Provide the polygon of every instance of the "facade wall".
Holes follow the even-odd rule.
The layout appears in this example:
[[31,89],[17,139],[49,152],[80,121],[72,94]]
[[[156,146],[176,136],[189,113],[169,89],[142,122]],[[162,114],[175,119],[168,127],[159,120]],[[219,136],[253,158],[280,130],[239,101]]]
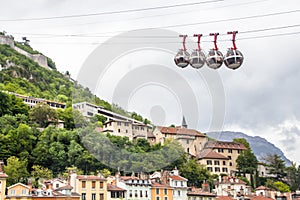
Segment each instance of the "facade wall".
[[[107,182],[103,180],[80,180],[76,179],[78,191],[75,191],[81,195],[80,200],[107,200]],[[95,187],[93,187],[93,182],[95,183]],[[93,194],[94,196],[96,198],[93,198]],[[101,183],[102,181],[102,185]],[[83,183],[84,182],[86,183]]]
[[173,200],[173,189],[169,188],[165,188],[153,187],[155,188],[151,188],[151,194],[152,198],[150,199],[155,200]]
[[210,197],[204,196],[200,196],[196,195],[198,196],[192,195],[188,195],[188,200],[216,200],[216,197]]
[[223,174],[229,174],[231,169],[228,165],[229,165],[229,161],[228,160],[220,159],[215,159],[205,158],[198,161],[199,165],[200,164],[206,165],[206,168],[211,172],[218,175]]
[[17,185],[8,189],[7,195],[10,196],[20,196],[29,195],[30,193],[30,192],[29,188],[24,186],[20,184]]
[[0,178],[0,200],[4,200],[5,199],[6,185],[6,178]]
[[219,153],[229,158],[228,163],[228,171],[229,169],[228,173],[231,173],[237,170],[237,165],[236,161],[241,152],[241,150],[233,149],[214,149],[214,151]]
[[183,181],[173,180],[171,178],[170,182],[170,186],[173,187],[173,200],[187,200],[187,181]]

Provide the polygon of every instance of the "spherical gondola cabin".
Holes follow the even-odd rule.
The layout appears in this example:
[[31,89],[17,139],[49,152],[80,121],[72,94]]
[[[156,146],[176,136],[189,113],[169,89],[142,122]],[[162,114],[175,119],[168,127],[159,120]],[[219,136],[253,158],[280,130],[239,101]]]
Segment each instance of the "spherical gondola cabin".
[[215,50],[214,49],[210,50],[206,58],[206,62],[207,66],[213,69],[217,69],[220,68],[223,63],[223,55],[219,50]]
[[176,55],[174,59],[175,64],[179,67],[184,68],[188,66],[189,64],[189,60],[190,54],[186,51],[182,49],[180,49]]
[[203,64],[204,66],[206,60],[205,55],[203,52],[204,51],[194,50],[193,51],[191,54],[189,61],[190,64],[193,68],[198,69],[202,67],[203,67]]
[[244,59],[243,55],[239,50],[229,49],[228,50],[224,58],[224,64],[229,68],[234,70],[239,68],[242,64]]

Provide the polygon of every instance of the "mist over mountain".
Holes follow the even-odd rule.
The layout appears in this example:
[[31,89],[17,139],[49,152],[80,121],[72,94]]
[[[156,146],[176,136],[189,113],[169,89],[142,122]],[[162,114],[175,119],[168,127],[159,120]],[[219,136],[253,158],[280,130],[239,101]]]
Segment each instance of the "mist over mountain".
[[278,154],[285,162],[288,167],[292,164],[292,161],[285,157],[284,153],[277,147],[273,144],[269,142],[264,138],[257,136],[250,136],[244,133],[240,132],[226,131],[222,131],[224,132],[210,132],[206,133],[208,137],[210,137],[217,140],[224,141],[231,141],[235,138],[246,138],[250,145],[252,150],[256,156],[259,161],[263,161],[262,158],[267,155],[270,154]]

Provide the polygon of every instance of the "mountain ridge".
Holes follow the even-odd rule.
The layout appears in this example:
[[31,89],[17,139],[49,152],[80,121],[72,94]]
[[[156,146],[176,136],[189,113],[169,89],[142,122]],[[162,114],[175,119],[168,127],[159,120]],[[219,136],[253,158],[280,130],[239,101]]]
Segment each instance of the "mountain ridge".
[[250,136],[246,134],[241,132],[227,131],[223,131],[221,132],[210,132],[206,133],[208,137],[210,137],[217,140],[226,141],[231,141],[235,138],[244,138],[248,141],[253,152],[256,156],[259,161],[263,161],[263,157],[269,154],[278,154],[285,162],[288,167],[292,164],[292,161],[287,158],[284,154],[281,149],[277,147],[272,143],[268,141],[264,138],[259,136]]

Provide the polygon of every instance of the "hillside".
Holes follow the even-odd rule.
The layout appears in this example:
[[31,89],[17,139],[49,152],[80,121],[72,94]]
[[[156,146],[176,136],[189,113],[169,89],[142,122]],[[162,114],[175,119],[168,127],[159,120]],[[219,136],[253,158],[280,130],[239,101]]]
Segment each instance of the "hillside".
[[290,166],[292,163],[289,159],[285,157],[284,153],[277,147],[273,144],[269,142],[265,139],[261,137],[257,136],[253,137],[241,132],[223,131],[225,132],[211,132],[207,133],[207,137],[208,136],[215,139],[223,141],[231,141],[235,138],[245,138],[250,144],[251,148],[256,156],[258,160],[260,160],[261,161],[263,157],[269,154],[278,154],[285,162],[287,166]]

